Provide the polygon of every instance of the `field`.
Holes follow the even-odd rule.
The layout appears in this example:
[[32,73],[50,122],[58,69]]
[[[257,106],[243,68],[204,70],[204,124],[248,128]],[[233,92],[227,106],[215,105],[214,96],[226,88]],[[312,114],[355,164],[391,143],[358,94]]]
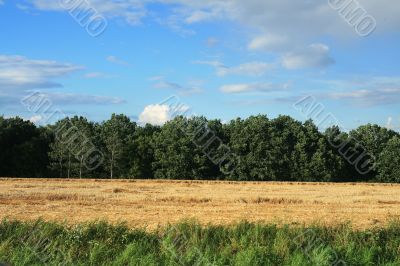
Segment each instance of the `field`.
[[245,220],[252,222],[298,225],[309,225],[315,223],[331,226],[351,221],[353,228],[362,229],[386,225],[388,221],[400,217],[400,184],[360,184],[346,183],[342,184],[322,183],[291,183],[269,182],[265,183],[245,182],[141,180],[89,180],[43,179],[20,179],[2,178],[0,182],[0,219],[34,220],[41,218],[47,221],[65,222],[71,224],[97,220],[105,220],[112,223],[125,222],[131,227],[144,227],[151,229],[170,223],[175,223],[188,218],[193,218],[203,224],[225,225],[232,224]]

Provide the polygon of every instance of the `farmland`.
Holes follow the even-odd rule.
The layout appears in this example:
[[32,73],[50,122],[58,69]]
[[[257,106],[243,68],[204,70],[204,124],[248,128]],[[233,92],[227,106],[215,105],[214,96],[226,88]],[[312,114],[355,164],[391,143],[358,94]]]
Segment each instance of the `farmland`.
[[151,229],[170,223],[175,223],[188,218],[193,218],[202,224],[227,225],[242,221],[297,225],[309,225],[315,223],[330,226],[348,222],[355,228],[362,229],[386,225],[388,221],[400,217],[400,185],[396,184],[311,183],[249,182],[201,181],[131,180],[21,179],[1,178],[0,183],[0,219],[6,218],[26,221],[41,218],[47,221],[63,222],[73,224],[97,220],[105,220],[112,223],[125,222],[131,227],[144,227]]

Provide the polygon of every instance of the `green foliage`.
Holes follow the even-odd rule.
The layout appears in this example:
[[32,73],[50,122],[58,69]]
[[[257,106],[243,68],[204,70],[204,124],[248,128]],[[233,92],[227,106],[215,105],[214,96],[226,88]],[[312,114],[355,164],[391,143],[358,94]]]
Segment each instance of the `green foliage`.
[[[160,127],[149,125],[139,126],[124,115],[113,114],[110,119],[101,123],[93,123],[82,117],[65,118],[52,125],[38,128],[33,124],[18,118],[0,119],[0,176],[34,177],[149,178],[182,179],[214,179],[260,181],[269,181],[348,182],[352,181],[399,182],[399,155],[398,140],[400,136],[397,132],[369,124],[355,129],[348,133],[340,131],[339,127],[333,126],[322,133],[311,120],[302,123],[288,116],[280,116],[272,120],[264,115],[252,116],[246,119],[235,119],[223,125],[220,120],[208,120],[204,117],[177,117]],[[101,164],[93,169],[87,167],[86,162],[90,161],[90,148],[94,148],[103,155]]]
[[393,182],[400,183],[400,137],[395,136],[390,140],[389,140],[387,144],[379,155],[378,166],[379,176],[378,174],[379,181],[386,182]]
[[50,139],[47,129],[45,128],[38,129],[34,124],[28,121],[25,121],[19,117],[6,119],[0,116],[0,175],[3,176],[28,177],[39,177],[47,174],[48,154]]
[[369,172],[364,178],[366,180],[375,178],[378,171],[376,163],[381,159],[379,158],[381,153],[384,149],[389,140],[398,134],[392,130],[381,127],[377,125],[368,124],[364,126],[361,126],[355,130],[351,131],[349,134],[351,139],[357,140],[356,149],[362,150],[358,153],[363,153],[364,151],[370,154],[372,158],[371,162],[369,164],[375,169]]
[[132,139],[136,129],[136,123],[131,122],[129,118],[124,115],[117,115],[113,114],[110,120],[103,123],[101,127],[101,138],[103,141],[104,146],[105,163],[105,167],[109,172],[109,177],[112,178],[116,176],[123,177],[127,172],[129,168],[128,161],[129,163],[129,158],[127,158],[127,150],[128,144]]
[[178,117],[166,123],[154,136],[154,154],[155,160],[153,164],[154,174],[155,178],[180,179],[202,179],[215,178],[219,175],[217,166],[213,164],[211,160],[207,155],[206,144],[216,137],[215,130],[207,130],[209,123],[204,117],[197,117],[189,119],[182,117]]
[[134,137],[130,139],[128,149],[127,156],[129,159],[129,176],[136,178],[154,178],[154,174],[152,168],[152,164],[155,160],[154,155],[154,145],[153,143],[155,134],[161,130],[158,126],[154,126],[147,124],[143,127],[139,127],[136,129]]
[[99,222],[70,226],[66,226],[42,221],[32,222],[24,222],[3,220],[0,224],[0,261],[16,265],[242,265],[383,265],[398,265],[400,261],[399,247],[400,243],[400,223],[394,222],[385,228],[378,228],[362,231],[353,229],[348,225],[340,225],[333,227],[311,226],[307,227],[295,226],[278,226],[270,224],[255,224],[244,222],[230,226],[222,226],[210,225],[205,227],[192,220],[164,227],[150,232],[143,229],[131,229],[122,224],[118,225],[110,225],[104,222]]
[[239,119],[234,120],[229,124],[225,126],[225,131],[227,131],[229,142],[228,146],[231,148],[233,153],[240,157],[240,160],[236,166],[235,170],[229,177],[230,180],[273,180],[277,179],[274,167],[274,149],[279,148],[273,145],[271,124],[267,117],[259,115],[260,116],[253,116],[245,120]]

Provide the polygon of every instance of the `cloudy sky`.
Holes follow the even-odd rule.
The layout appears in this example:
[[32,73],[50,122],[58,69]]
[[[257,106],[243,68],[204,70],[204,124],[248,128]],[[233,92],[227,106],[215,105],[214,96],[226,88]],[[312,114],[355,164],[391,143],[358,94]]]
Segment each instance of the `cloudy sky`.
[[301,120],[308,118],[292,106],[301,98],[310,95],[323,105],[325,113],[332,113],[344,127],[350,129],[369,122],[400,128],[400,2],[396,0],[246,0],[202,0],[114,0],[0,0],[0,114],[8,117],[18,115],[39,123],[43,115],[34,113],[21,103],[22,98],[36,91],[49,98],[54,107],[69,115],[83,115],[95,121],[107,119],[112,113],[123,113],[140,122],[162,123],[170,118],[171,109],[164,103],[170,96],[178,97],[185,111],[225,121],[238,117],[246,117],[261,113],[273,118],[280,114],[290,115]]

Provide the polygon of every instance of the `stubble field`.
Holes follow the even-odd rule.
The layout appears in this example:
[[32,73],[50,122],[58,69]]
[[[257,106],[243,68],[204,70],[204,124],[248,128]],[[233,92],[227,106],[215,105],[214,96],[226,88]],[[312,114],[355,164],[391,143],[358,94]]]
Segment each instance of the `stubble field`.
[[203,224],[232,224],[243,220],[258,222],[299,225],[307,225],[317,222],[328,226],[350,221],[354,228],[364,229],[384,225],[391,219],[400,217],[400,184],[349,184],[316,183],[246,182],[192,181],[143,180],[86,180],[44,179],[21,179],[1,178],[0,183],[0,219],[6,218],[22,220],[35,220],[39,218],[49,221],[66,222],[70,224],[96,220],[106,220],[110,222],[126,222],[130,226],[146,227],[150,229],[168,223],[174,223],[191,217]]

